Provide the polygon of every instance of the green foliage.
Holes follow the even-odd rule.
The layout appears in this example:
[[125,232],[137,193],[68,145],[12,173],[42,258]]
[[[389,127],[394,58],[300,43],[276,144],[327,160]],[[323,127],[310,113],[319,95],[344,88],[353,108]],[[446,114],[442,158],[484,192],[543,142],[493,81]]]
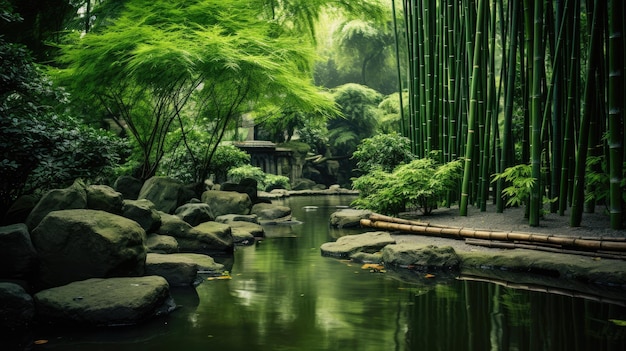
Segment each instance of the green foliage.
[[211,162],[210,168],[210,172],[215,175],[215,182],[219,183],[226,180],[228,172],[233,168],[240,167],[250,162],[250,155],[236,147],[232,145],[224,145],[217,148]]
[[[585,194],[585,202],[591,202],[595,203],[600,202],[609,198],[610,184],[610,180],[609,173],[607,169],[607,163],[604,154],[600,156],[588,156],[586,160],[585,185],[586,185]],[[625,162],[622,168],[623,172],[622,180],[620,186],[623,189],[622,194],[622,199],[626,202],[626,164]]]
[[[378,91],[388,94],[398,90],[397,74],[394,47],[394,40],[390,7],[388,3],[379,2],[379,16],[374,15],[370,12],[365,12],[366,16],[339,15],[329,16],[320,19],[318,49],[321,59],[317,61],[315,68],[315,79],[317,84],[327,87],[332,88],[348,83],[357,83],[367,85]],[[355,7],[359,7],[365,2],[359,2]]]
[[202,181],[208,174],[215,149],[229,129],[234,128],[238,118],[252,107],[261,109],[264,105],[283,106],[305,113],[332,114],[335,110],[332,100],[312,86],[310,78],[314,53],[311,44],[284,31],[278,36],[273,22],[264,20],[260,15],[263,11],[244,1],[191,0],[184,3],[142,0],[128,0],[118,17],[83,36],[68,37],[69,44],[62,47],[63,55],[60,62],[65,68],[56,73],[80,97],[84,105],[99,106],[102,114],[114,119],[118,125],[125,125],[139,147],[139,154],[142,159],[142,179],[153,175],[167,151],[169,133],[178,128],[184,140],[187,133],[201,127],[210,137],[202,149],[187,148],[200,168],[196,181]]
[[[492,182],[497,182],[500,178],[511,184],[502,190],[502,197],[508,199],[506,204],[509,206],[520,206],[528,203],[531,190],[535,184],[535,180],[532,176],[532,169],[530,165],[526,164],[522,164],[506,168],[503,172],[495,175]],[[542,198],[544,204],[556,201],[556,199],[549,199],[546,195]]]
[[[265,109],[257,108],[256,113],[255,121],[257,129],[257,138],[261,140],[268,140],[277,143],[282,143],[291,141],[296,132],[306,127],[323,126],[330,117],[330,113],[308,113],[296,107],[291,107],[286,106],[269,106]],[[329,100],[333,98],[330,94],[322,93],[327,95]]]
[[300,141],[310,146],[312,152],[318,154],[325,155],[328,150],[329,141],[328,132],[326,126],[311,126],[307,125],[298,131]]
[[331,119],[328,123],[329,138],[333,154],[338,155],[349,155],[354,151],[361,140],[372,136],[376,129],[379,116],[378,104],[382,101],[382,95],[374,90],[365,86],[357,84],[346,84],[336,88],[333,92],[335,102],[339,107],[343,117]]
[[128,147],[122,140],[106,132],[88,127],[69,115],[62,113],[66,108],[67,96],[62,90],[55,89],[49,79],[36,69],[28,52],[23,46],[6,43],[0,37],[0,48],[2,63],[2,70],[0,74],[0,136],[0,177],[3,181],[0,190],[0,209],[3,213],[18,195],[68,186],[77,178],[93,182],[108,183],[122,154]]
[[258,183],[261,190],[261,185],[263,180],[265,176],[265,174],[261,168],[253,166],[249,164],[240,166],[230,169],[227,174],[228,180],[235,183],[239,183],[242,179],[248,178],[255,179]]
[[353,180],[353,188],[359,191],[359,198],[352,202],[352,206],[361,209],[368,209],[381,214],[395,215],[405,210],[407,205],[407,199],[400,196],[398,187],[397,174],[385,172],[379,168],[377,168],[364,175]]
[[379,134],[370,138],[363,139],[357,148],[352,157],[357,160],[357,169],[366,173],[379,166],[383,171],[390,172],[398,165],[407,163],[416,158],[410,151],[410,140],[397,133],[392,134]]
[[360,192],[358,199],[353,202],[353,206],[367,209],[384,214],[395,215],[409,208],[419,208],[423,214],[430,214],[437,206],[442,197],[449,191],[455,187],[461,176],[462,162],[458,160],[443,164],[437,164],[433,159],[426,158],[414,160],[407,164],[398,166],[391,174],[379,168],[375,168],[369,173],[353,180],[353,187]]
[[[381,102],[378,107],[382,114],[381,114],[379,122],[379,130],[386,134],[396,133],[394,132],[401,133],[401,124],[400,120],[401,118],[400,93],[394,93],[384,98]],[[403,91],[403,97],[404,101],[408,101],[408,94]]]
[[358,67],[360,78],[359,83],[365,85],[374,85],[384,79],[381,73],[389,77],[394,77],[391,69],[395,63],[393,59],[394,50],[393,52],[394,38],[391,28],[387,25],[383,25],[370,21],[357,19],[341,23],[333,34],[334,42],[339,55],[336,55],[338,63],[339,70],[349,70]]
[[248,164],[242,166],[233,168],[228,171],[228,179],[232,182],[239,183],[242,179],[248,178],[256,180],[258,189],[264,191],[280,188],[289,189],[290,187],[289,179],[287,177],[264,173],[259,167],[256,167]]
[[[191,139],[187,148],[179,147],[173,152],[167,154],[164,158],[161,169],[161,173],[180,180],[186,183],[193,183],[198,179],[197,174],[202,171],[199,169],[200,165],[194,160],[193,155],[200,153],[205,146],[202,142],[203,138]],[[217,147],[214,154],[210,165],[209,172],[214,175],[214,183],[220,183],[226,180],[228,171],[233,168],[242,166],[250,162],[250,155],[236,147],[232,145],[222,145]],[[189,148],[193,150],[193,153],[188,152]]]
[[289,190],[291,186],[289,178],[285,176],[279,175],[270,174],[266,174],[263,182],[265,191],[270,191],[274,189],[285,189]]

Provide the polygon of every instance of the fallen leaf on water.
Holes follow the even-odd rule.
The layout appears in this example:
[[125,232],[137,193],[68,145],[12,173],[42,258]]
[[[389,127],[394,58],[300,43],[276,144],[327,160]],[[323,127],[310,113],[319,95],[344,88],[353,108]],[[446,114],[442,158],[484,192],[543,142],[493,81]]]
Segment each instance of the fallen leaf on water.
[[361,269],[367,269],[379,271],[384,270],[384,266],[379,264],[366,264],[362,265]]
[[207,280],[229,280],[233,278],[230,276],[218,276],[216,277],[208,277]]
[[228,271],[224,271],[221,276],[208,277],[207,280],[228,280],[232,279],[232,277]]
[[423,277],[428,278],[433,278],[436,276],[432,274],[427,274]]
[[42,339],[38,340],[35,340],[34,343],[36,345],[40,345],[48,343],[48,340]]

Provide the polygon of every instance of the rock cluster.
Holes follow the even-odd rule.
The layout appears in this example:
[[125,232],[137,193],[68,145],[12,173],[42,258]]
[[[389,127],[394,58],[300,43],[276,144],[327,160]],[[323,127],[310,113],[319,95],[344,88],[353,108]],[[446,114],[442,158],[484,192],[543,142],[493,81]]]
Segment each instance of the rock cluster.
[[126,177],[115,182],[120,190],[104,185],[86,185],[79,180],[66,189],[55,189],[44,195],[29,213],[24,222],[0,227],[0,315],[0,328],[6,331],[26,329],[33,323],[64,323],[99,326],[108,325],[133,324],[171,311],[175,306],[169,292],[170,286],[192,286],[199,283],[207,275],[220,275],[225,268],[211,257],[232,254],[235,245],[249,244],[265,234],[255,211],[268,216],[290,217],[289,208],[256,208],[246,193],[208,190],[196,195],[192,188],[168,177],[152,177],[140,187],[134,179]]

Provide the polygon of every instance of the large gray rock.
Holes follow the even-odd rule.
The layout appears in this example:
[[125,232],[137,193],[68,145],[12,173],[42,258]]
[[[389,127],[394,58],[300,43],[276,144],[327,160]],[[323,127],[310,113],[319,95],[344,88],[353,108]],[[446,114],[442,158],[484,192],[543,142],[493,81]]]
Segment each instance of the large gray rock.
[[35,315],[35,309],[32,297],[19,285],[12,283],[0,282],[0,313],[0,329],[4,332],[22,330],[28,327],[31,323]]
[[0,227],[0,278],[21,279],[30,278],[36,269],[37,259],[37,254],[32,244],[29,232],[25,224],[14,224],[8,226]]
[[122,214],[123,200],[122,194],[110,187],[105,185],[91,185],[86,188],[87,200],[87,209],[100,210],[116,214]]
[[172,178],[166,177],[159,177],[155,176],[147,180],[143,185],[139,194],[138,199],[146,199],[151,201],[155,206],[157,210],[170,214],[174,212],[176,208],[187,202],[194,197],[194,193],[181,182]]
[[161,226],[157,229],[156,233],[162,235],[166,235],[171,236],[177,238],[182,238],[187,236],[189,231],[192,227],[192,226],[177,216],[164,213],[165,212],[159,212],[161,219]]
[[448,246],[439,247],[432,245],[402,243],[386,246],[383,250],[383,259],[386,264],[392,265],[404,268],[410,268],[419,270],[426,269],[430,270],[437,269],[457,269],[461,263],[461,259],[452,247]]
[[258,217],[255,215],[243,215],[229,214],[225,214],[227,215],[222,215],[215,218],[215,221],[221,223],[230,224],[230,223],[235,221],[242,222],[248,222],[256,224],[259,224]]
[[342,228],[360,227],[360,220],[369,218],[372,212],[368,210],[342,209],[331,214],[330,219],[330,223],[331,227]]
[[257,203],[252,208],[251,213],[257,216],[261,222],[272,221],[283,221],[291,219],[291,210],[289,207],[265,203]]
[[249,222],[241,221],[234,221],[227,223],[231,228],[233,239],[235,244],[242,245],[249,245],[255,243],[255,238],[259,238],[264,237],[264,230],[261,225]]
[[202,274],[215,275],[221,275],[224,269],[224,265],[216,262],[212,257],[204,254],[192,253],[180,253],[176,255],[193,260],[198,267],[198,272]]
[[225,182],[221,186],[220,191],[232,191],[247,194],[254,205],[258,200],[258,183],[255,179],[251,178],[244,178],[238,183]]
[[198,285],[198,266],[192,259],[181,256],[178,254],[168,254],[148,253],[146,260],[146,275],[156,275],[165,278],[170,286],[183,286]]
[[137,199],[141,190],[143,184],[141,180],[130,176],[121,176],[117,178],[113,186],[115,190],[121,193],[124,199],[135,200]]
[[71,324],[85,326],[111,326],[135,324],[171,312],[175,306],[169,292],[169,285],[163,277],[157,276],[146,276],[142,277],[126,277],[102,279],[96,278],[72,283],[62,286],[41,291],[34,295],[38,321],[54,324]]
[[205,203],[189,203],[183,205],[179,207],[175,210],[175,215],[191,225],[191,226],[195,226],[205,222],[212,221],[214,220],[214,218],[211,207]]
[[377,231],[354,235],[349,235],[341,237],[335,242],[329,242],[321,245],[321,251],[322,255],[329,256],[347,258],[359,252],[372,253],[379,251],[388,245],[395,244],[395,241],[388,232]]
[[220,275],[222,273],[224,266],[214,261],[212,257],[203,254],[191,253],[161,254],[151,253],[147,255],[146,266],[146,274],[163,276],[171,286],[186,286],[199,284],[202,280],[202,275]]
[[255,237],[264,237],[264,230],[262,226],[258,224],[242,221],[233,221],[228,223],[228,224],[233,232],[236,230],[249,233]]
[[184,237],[178,237],[176,238],[179,244],[180,252],[214,253],[231,252],[234,247],[234,243],[230,226],[225,224],[214,222],[206,222],[190,229]]
[[250,214],[250,210],[252,203],[248,195],[236,192],[208,190],[203,193],[201,198],[202,202],[208,204],[212,210],[215,217],[227,214],[241,214],[245,215]]
[[146,242],[146,246],[149,253],[175,253],[179,251],[178,242],[173,236],[154,234],[148,234]]
[[139,200],[123,200],[123,211],[122,216],[135,221],[148,233],[154,232],[160,228],[162,216],[151,201],[146,199]]
[[81,181],[77,181],[71,186],[64,189],[55,189],[46,193],[31,212],[26,220],[26,224],[29,230],[33,230],[47,214],[53,211],[71,209],[85,209],[87,206],[87,195],[85,186]]
[[59,286],[70,282],[97,277],[134,276],[143,274],[146,254],[145,242],[146,238],[145,232],[135,221],[116,215],[102,211],[90,210],[64,210],[52,212],[44,218],[39,225],[31,232],[31,239],[35,248],[39,254],[40,265],[39,274],[40,283],[44,287]]

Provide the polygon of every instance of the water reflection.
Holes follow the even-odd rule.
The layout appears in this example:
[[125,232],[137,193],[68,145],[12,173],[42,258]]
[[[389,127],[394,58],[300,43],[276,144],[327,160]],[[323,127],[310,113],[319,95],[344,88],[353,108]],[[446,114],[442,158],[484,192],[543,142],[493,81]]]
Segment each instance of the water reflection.
[[434,279],[406,272],[369,273],[358,264],[320,256],[319,246],[323,243],[357,231],[329,229],[328,218],[337,206],[349,203],[350,199],[345,197],[310,197],[285,200],[302,225],[266,227],[268,237],[252,246],[239,248],[228,262],[233,280],[206,281],[195,289],[177,289],[172,292],[180,308],[169,317],[131,328],[91,331],[38,331],[34,337],[50,339],[49,344],[34,346],[34,350],[133,350],[227,350],[231,351],[296,350],[357,350],[361,351],[406,350],[626,350],[626,328],[617,325],[610,320],[626,320],[626,309],[622,306],[585,300],[578,298],[520,290],[483,282],[457,280],[454,276],[437,275]]

